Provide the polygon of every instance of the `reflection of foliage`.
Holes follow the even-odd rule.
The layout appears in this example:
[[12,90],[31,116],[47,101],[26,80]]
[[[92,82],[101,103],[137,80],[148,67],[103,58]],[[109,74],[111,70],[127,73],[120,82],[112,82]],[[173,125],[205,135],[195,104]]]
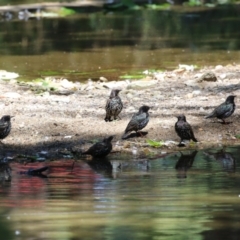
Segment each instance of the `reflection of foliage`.
[[[102,13],[84,14],[73,19],[60,18],[58,19],[46,19],[38,21],[14,22],[9,23],[3,22],[0,31],[0,43],[2,47],[1,54],[13,55],[22,55],[41,54],[54,51],[77,52],[81,52],[99,48],[129,46],[134,48],[134,50],[149,50],[174,48],[178,49],[183,48],[188,48],[193,52],[207,49],[228,50],[232,50],[239,49],[240,43],[239,20],[238,16],[239,14],[235,8],[230,6],[227,8],[223,8],[205,11],[196,11],[192,12],[181,10],[181,12],[167,11],[154,11],[150,10],[136,11],[129,11],[126,13],[118,13],[103,15]],[[130,48],[128,55],[133,58],[133,62],[137,65],[144,63],[144,52],[131,51]],[[124,61],[124,59],[117,59],[116,53],[108,52],[103,61],[107,62],[116,61]],[[85,58],[83,64],[93,64]],[[170,51],[169,55],[173,54]]]

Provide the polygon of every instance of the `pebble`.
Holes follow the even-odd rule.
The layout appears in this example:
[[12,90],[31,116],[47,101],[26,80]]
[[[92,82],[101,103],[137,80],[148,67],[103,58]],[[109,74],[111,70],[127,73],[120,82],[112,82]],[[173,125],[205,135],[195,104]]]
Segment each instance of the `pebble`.
[[215,70],[219,70],[223,69],[223,66],[221,65],[217,65],[215,68]]
[[145,81],[141,80],[143,81],[134,81],[130,83],[127,87],[128,88],[137,90],[144,89],[151,87],[152,87],[158,83],[158,81],[156,80],[151,80]]
[[202,92],[200,90],[196,90],[191,93],[194,95],[200,95]]
[[16,99],[21,97],[21,95],[19,93],[15,92],[7,92],[5,93],[1,96],[8,98],[12,98]]
[[101,77],[99,78],[100,82],[108,82],[108,79],[104,77]]

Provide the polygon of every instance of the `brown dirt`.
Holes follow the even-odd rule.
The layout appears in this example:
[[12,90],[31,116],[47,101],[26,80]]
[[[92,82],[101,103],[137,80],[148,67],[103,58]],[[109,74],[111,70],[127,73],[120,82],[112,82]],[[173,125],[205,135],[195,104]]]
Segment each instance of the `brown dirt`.
[[[211,146],[239,144],[240,142],[235,136],[240,133],[239,116],[239,83],[238,79],[239,71],[239,66],[230,65],[222,68],[209,67],[193,72],[181,71],[166,72],[165,80],[158,80],[158,84],[151,88],[142,90],[123,90],[120,95],[124,104],[124,108],[121,114],[121,120],[112,122],[105,122],[105,104],[110,92],[109,89],[80,90],[69,96],[51,95],[39,96],[15,84],[0,81],[1,115],[9,114],[15,116],[12,121],[12,130],[9,136],[2,141],[1,149],[2,157],[16,153],[32,155],[39,151],[49,151],[51,157],[60,157],[67,148],[74,147],[85,149],[90,145],[89,141],[99,139],[109,135],[115,135],[114,142],[114,151],[131,151],[132,146],[141,147],[147,147],[146,139],[161,140],[167,141],[172,140],[177,142],[171,146],[157,149],[159,153],[163,151],[174,151],[179,140],[174,129],[177,114],[184,113],[194,130],[196,137],[200,142],[192,148],[202,148]],[[145,138],[137,137],[126,140],[121,140],[121,136],[129,120],[133,114],[143,104],[151,106],[149,123],[143,131],[149,131]],[[214,108],[225,100],[229,94],[237,95],[235,102],[237,107],[233,115],[228,120],[233,122],[227,125],[222,125],[215,119],[204,119],[205,115],[211,112]],[[198,76],[210,70],[216,74],[218,81],[202,83],[195,86],[186,86],[185,82],[189,80],[196,80]],[[18,92],[21,97],[6,97],[7,92]],[[130,91],[132,96],[128,97]],[[196,94],[196,90],[201,92]],[[224,78],[225,73],[228,77]],[[150,152],[153,149],[149,147]]]

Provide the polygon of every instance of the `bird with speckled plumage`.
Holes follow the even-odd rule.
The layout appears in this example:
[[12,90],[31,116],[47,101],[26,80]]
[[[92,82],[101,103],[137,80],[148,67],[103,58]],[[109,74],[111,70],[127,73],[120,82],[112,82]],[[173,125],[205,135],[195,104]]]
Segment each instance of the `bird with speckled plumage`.
[[105,109],[106,111],[106,115],[105,119],[106,123],[108,120],[109,122],[112,121],[112,117],[115,121],[118,117],[120,119],[119,115],[123,108],[123,104],[120,97],[118,95],[121,90],[119,89],[113,89],[111,92],[110,96],[106,103]]
[[208,119],[206,118],[212,118],[217,117],[215,118],[221,119],[223,124],[225,124],[229,123],[224,120],[229,117],[234,113],[235,109],[236,105],[235,107],[234,98],[237,96],[233,95],[229,95],[226,100],[212,111],[212,113],[211,113],[204,118]]
[[9,134],[11,130],[11,116],[9,115],[4,115],[0,120],[0,139],[2,139],[6,138]]
[[142,129],[148,124],[149,120],[149,114],[148,112],[150,108],[149,106],[144,105],[140,107],[138,112],[133,115],[125,130],[124,135],[123,133],[122,139],[126,139],[127,138],[129,133],[133,131],[137,132]]
[[110,137],[105,138],[101,141],[96,143],[90,147],[87,151],[81,153],[84,155],[90,155],[94,158],[102,158],[106,156],[111,152],[112,148],[112,144],[111,142],[114,136],[110,136]]
[[181,146],[182,141],[185,140],[193,140],[194,142],[198,142],[194,135],[191,125],[186,121],[186,119],[185,115],[181,114],[182,115],[177,116],[178,120],[175,124],[175,130],[176,132],[180,138],[179,146]]

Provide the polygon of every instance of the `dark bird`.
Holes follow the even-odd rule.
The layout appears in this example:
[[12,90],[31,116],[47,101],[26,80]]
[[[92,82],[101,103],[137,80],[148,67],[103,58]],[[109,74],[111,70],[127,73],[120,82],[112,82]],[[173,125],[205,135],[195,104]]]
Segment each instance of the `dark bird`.
[[112,144],[111,142],[113,138],[113,136],[109,136],[111,137],[105,138],[100,142],[98,142],[93,145],[86,151],[81,154],[86,155],[90,155],[94,158],[99,158],[107,156],[111,151],[112,149]]
[[226,125],[225,119],[231,116],[235,110],[235,106],[234,99],[236,97],[235,95],[232,95],[228,96],[225,102],[221,104],[213,110],[213,112],[209,114],[209,115],[205,117],[206,119],[209,118],[213,118],[215,117],[222,120],[224,125],[225,123]]
[[118,95],[121,90],[119,89],[113,89],[111,92],[109,99],[108,99],[105,107],[106,113],[105,121],[112,121],[112,116],[115,121],[118,118],[116,117],[121,118],[118,116],[122,110],[123,106],[123,104],[120,97]]
[[194,135],[191,125],[186,121],[186,118],[184,114],[177,116],[178,120],[175,124],[175,130],[179,137],[180,137],[180,141],[179,146],[181,146],[181,142],[184,140],[193,140],[194,142],[198,142]]
[[0,139],[2,139],[6,138],[9,134],[11,130],[11,116],[7,115],[4,115],[0,120]]
[[126,139],[128,134],[133,131],[137,132],[142,129],[148,124],[149,120],[149,115],[148,110],[151,108],[148,106],[144,105],[140,107],[138,112],[133,115],[125,130],[124,135],[123,133],[122,139]]

